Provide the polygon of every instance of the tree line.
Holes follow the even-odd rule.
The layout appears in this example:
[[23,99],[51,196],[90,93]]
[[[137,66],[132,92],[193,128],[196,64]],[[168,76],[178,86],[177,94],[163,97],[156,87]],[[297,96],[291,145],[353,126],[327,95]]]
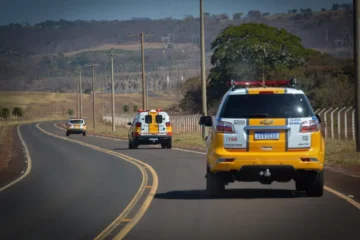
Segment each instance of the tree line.
[[[207,99],[209,112],[214,114],[223,95],[229,88],[227,82],[233,79],[243,81],[251,79],[261,80],[263,72],[265,72],[265,79],[284,79],[297,78],[301,88],[307,94],[314,108],[341,106],[351,106],[354,102],[354,95],[353,91],[354,81],[354,69],[353,60],[342,59],[310,49],[305,48],[301,42],[301,38],[282,29],[278,29],[264,24],[249,23],[238,26],[232,26],[225,29],[218,35],[211,45],[214,52],[211,58],[212,66],[207,81]],[[191,113],[201,113],[201,94],[200,77],[187,80],[183,93],[184,97],[175,109]]]
[[[20,119],[24,114],[23,110],[21,109],[23,108],[18,107],[14,107],[11,113],[14,117],[16,117],[19,122],[20,120]],[[9,117],[10,117],[10,110],[7,108],[2,108],[0,114],[3,119],[7,122]]]

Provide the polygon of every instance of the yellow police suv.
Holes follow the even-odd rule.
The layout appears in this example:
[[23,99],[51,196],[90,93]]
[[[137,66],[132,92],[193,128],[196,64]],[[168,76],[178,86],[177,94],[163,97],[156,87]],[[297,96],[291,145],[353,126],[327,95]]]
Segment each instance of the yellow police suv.
[[131,126],[128,133],[129,149],[136,149],[140,145],[154,145],[161,144],[161,147],[171,149],[172,147],[172,127],[170,123],[170,119],[168,114],[161,109],[154,109],[150,110],[139,110],[134,118],[133,122],[127,122]]
[[319,115],[315,115],[309,102],[303,91],[296,88],[296,79],[276,81],[266,81],[266,85],[261,81],[255,81],[241,82],[231,81],[231,89],[224,95],[214,120],[211,116],[200,117],[199,124],[211,128],[206,140],[207,158],[206,191],[210,197],[216,196],[222,193],[228,183],[239,181],[255,181],[264,184],[270,184],[274,181],[283,182],[296,181],[296,191],[304,191],[308,196],[319,197],[323,196],[324,178],[324,165],[325,143],[320,130],[321,119]]
[[70,119],[66,124],[66,136],[68,136],[71,134],[81,134],[84,136],[86,136],[86,122],[83,120],[85,119]]

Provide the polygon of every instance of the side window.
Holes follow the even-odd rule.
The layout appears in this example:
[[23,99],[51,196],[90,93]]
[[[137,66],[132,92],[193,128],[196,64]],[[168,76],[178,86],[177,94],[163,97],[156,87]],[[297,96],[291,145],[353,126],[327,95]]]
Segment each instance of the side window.
[[146,115],[145,118],[145,123],[150,124],[152,123],[152,116],[150,115]]
[[161,124],[163,121],[163,116],[159,114],[158,116],[157,114],[155,119],[157,124]]

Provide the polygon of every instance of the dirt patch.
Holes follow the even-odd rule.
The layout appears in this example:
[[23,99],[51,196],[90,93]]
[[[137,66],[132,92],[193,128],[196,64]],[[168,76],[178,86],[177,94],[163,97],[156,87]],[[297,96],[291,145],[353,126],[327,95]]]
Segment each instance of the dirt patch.
[[2,153],[5,152],[1,156],[0,161],[3,167],[0,171],[0,187],[4,186],[15,179],[26,167],[25,160],[26,159],[23,152],[23,147],[18,134],[17,130],[17,126],[11,126],[13,127],[8,127],[8,131],[5,140],[1,146]]

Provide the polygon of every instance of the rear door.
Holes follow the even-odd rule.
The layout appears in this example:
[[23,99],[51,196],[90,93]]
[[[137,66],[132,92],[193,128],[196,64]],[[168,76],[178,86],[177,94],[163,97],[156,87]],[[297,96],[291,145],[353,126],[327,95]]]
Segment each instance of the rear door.
[[158,123],[156,121],[157,118],[156,117],[158,116],[158,112],[154,110],[153,111],[149,111],[149,115],[148,113],[149,119],[151,118],[151,122],[149,124],[149,133],[153,135],[159,134],[158,133]]
[[149,130],[151,123],[152,125],[153,119],[152,121],[152,116],[147,113],[149,112],[142,112],[140,113],[139,122],[141,122],[141,134],[150,134]]
[[284,152],[294,148],[309,148],[311,145],[311,133],[300,133],[300,124],[308,119],[312,119],[313,113],[305,94],[286,94],[285,89],[281,92],[260,94],[255,91],[244,94],[229,95],[220,116],[220,121],[229,123],[233,127],[234,133],[224,133],[224,148],[241,151],[254,152]]
[[157,124],[158,124],[157,128],[158,126],[158,133],[162,135],[165,135],[166,133],[166,124],[167,114],[163,112],[159,112],[157,116],[155,118]]

